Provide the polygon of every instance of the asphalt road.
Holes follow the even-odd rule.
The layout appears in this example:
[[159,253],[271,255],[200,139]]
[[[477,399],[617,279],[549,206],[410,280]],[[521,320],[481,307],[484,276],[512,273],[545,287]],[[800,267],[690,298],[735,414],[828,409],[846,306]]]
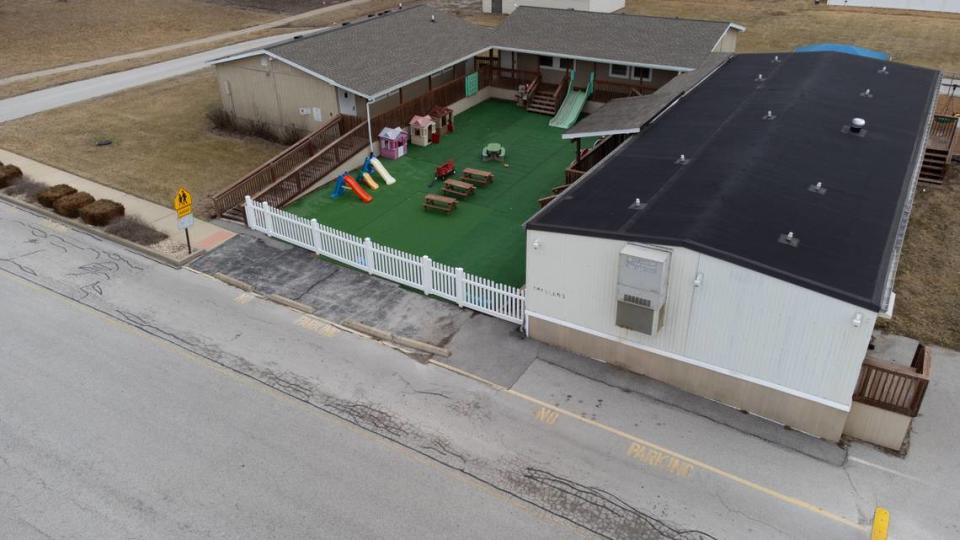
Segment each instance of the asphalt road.
[[3,333],[0,386],[0,537],[145,538],[199,537],[252,538],[440,538],[499,537],[550,538],[582,536],[571,525],[489,487],[250,379],[188,354],[148,334],[7,273],[0,273]]
[[183,75],[209,67],[210,61],[249,50],[268,46],[298,35],[307,35],[318,30],[295,32],[248,41],[206,51],[171,60],[44,89],[0,100],[0,122],[4,122],[140,86],[166,79]]
[[[956,538],[960,531],[952,442],[958,429],[952,380],[960,379],[960,358],[938,364],[908,460],[857,445],[845,467],[829,465],[738,432],[662,402],[569,372],[540,355],[509,388],[487,385],[437,363],[422,364],[401,352],[186,269],[176,271],[101,239],[0,202],[0,424],[0,538],[42,536],[33,526],[54,537],[484,537],[489,538],[599,536],[608,538],[705,540],[724,538],[866,538],[874,507],[887,506],[893,515],[893,538]],[[484,342],[463,344],[454,339],[449,347],[473,347],[494,357],[501,349]]]

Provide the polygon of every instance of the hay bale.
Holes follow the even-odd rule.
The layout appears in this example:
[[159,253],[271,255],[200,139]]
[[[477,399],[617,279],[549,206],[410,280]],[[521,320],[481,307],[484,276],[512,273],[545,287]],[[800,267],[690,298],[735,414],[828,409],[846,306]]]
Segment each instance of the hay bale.
[[124,215],[125,210],[122,204],[106,199],[100,199],[79,209],[79,214],[81,219],[87,224],[97,226],[105,226],[115,219]]
[[52,208],[55,201],[64,196],[73,194],[78,191],[74,188],[65,184],[60,184],[49,188],[37,195],[38,202],[45,207]]
[[78,217],[80,209],[94,202],[95,198],[87,192],[78,192],[58,198],[52,205],[56,213],[65,217],[74,218]]
[[22,177],[22,170],[13,165],[4,165],[0,164],[0,188],[4,188],[10,186],[18,179]]

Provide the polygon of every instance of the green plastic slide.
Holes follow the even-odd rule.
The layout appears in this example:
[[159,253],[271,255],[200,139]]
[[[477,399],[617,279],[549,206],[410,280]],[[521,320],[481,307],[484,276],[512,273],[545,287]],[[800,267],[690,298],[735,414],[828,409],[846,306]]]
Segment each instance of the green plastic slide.
[[568,129],[576,123],[588,99],[592,93],[594,84],[594,73],[591,73],[587,87],[585,91],[577,91],[573,89],[573,81],[575,74],[571,75],[570,81],[567,94],[560,108],[548,124],[552,127],[556,127],[564,129]]

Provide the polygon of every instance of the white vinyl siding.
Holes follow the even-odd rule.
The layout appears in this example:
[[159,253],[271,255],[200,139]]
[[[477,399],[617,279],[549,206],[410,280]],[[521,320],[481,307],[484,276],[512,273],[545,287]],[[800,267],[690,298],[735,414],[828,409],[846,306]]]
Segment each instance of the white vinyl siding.
[[[685,248],[664,247],[672,252],[663,326],[655,336],[648,336],[615,325],[618,255],[627,242],[530,230],[527,234],[527,310],[606,335],[613,339],[674,354],[832,402],[848,406],[877,314],[813,291]],[[858,328],[851,321],[860,312],[863,321]],[[698,274],[703,276],[699,287],[693,286]],[[538,249],[532,247],[533,240],[539,240]]]

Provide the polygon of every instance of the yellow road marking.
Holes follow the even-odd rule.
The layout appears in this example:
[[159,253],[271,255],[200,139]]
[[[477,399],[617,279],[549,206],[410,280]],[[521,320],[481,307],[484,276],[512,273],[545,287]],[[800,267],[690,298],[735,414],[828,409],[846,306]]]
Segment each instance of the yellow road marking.
[[553,425],[559,417],[559,413],[553,410],[546,407],[541,407],[535,411],[535,417],[540,421],[544,423],[549,425]]
[[340,330],[327,322],[312,316],[306,315],[301,315],[294,323],[295,325],[320,335],[327,337],[332,337],[340,333]]
[[256,295],[249,292],[244,292],[237,296],[234,300],[237,304],[244,305],[250,302]]
[[874,514],[874,518],[870,540],[887,540],[890,517],[888,510],[882,507],[877,507]]
[[554,410],[561,415],[569,417],[648,448],[686,462],[690,465],[731,481],[748,488],[796,507],[816,514],[838,523],[860,531],[867,531],[868,527],[850,519],[835,514],[823,508],[751,481],[719,468],[689,457],[615,428],[566,410],[515,390],[506,388],[502,386],[474,375],[467,373],[460,369],[432,359],[431,363],[457,373],[464,374],[474,379],[519,398],[539,406]]

